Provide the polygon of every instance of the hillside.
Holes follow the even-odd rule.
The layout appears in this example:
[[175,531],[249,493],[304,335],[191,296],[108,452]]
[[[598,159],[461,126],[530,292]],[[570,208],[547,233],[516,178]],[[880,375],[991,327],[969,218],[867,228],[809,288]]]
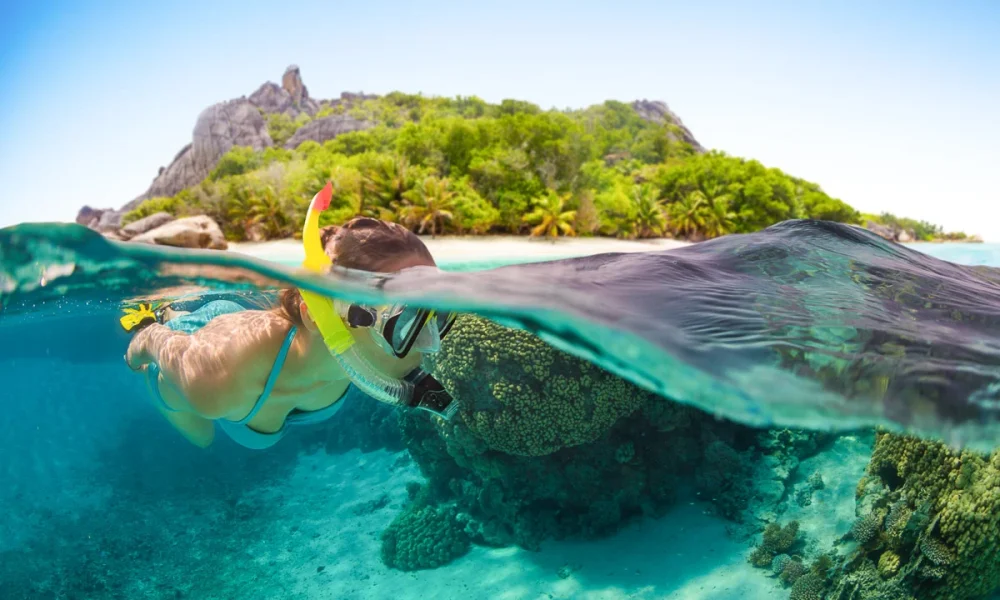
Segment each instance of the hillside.
[[706,151],[682,122],[664,103],[642,100],[626,103],[612,101],[580,110],[546,110],[518,99],[491,104],[475,97],[435,98],[394,92],[383,97],[346,93],[331,101],[311,98],[296,66],[285,71],[280,85],[267,82],[251,95],[213,105],[199,116],[191,140],[157,176],[146,191],[117,210],[84,207],[76,220],[115,237],[123,225],[163,211],[174,216],[206,215],[218,222],[227,240],[262,240],[296,235],[311,196],[329,180],[335,187],[333,209],[323,216],[327,223],[341,222],[360,214],[401,222],[421,233],[569,235],[594,235],[636,238],[670,235],[691,239],[754,231],[789,218],[813,218],[864,224],[891,239],[944,237],[939,227],[920,223],[919,235],[906,219],[864,218],[851,206],[826,194],[820,187],[754,161]]

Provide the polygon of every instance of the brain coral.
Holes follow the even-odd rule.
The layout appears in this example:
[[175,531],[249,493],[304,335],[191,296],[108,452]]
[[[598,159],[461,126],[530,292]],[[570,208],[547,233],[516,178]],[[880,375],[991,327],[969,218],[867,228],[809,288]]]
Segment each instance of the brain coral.
[[431,361],[431,371],[459,403],[464,424],[491,449],[519,455],[539,456],[595,440],[607,431],[615,422],[642,407],[655,396],[589,363],[554,349],[531,333],[504,327],[483,318],[466,315],[457,320],[439,352]]
[[[918,551],[933,564],[935,575],[941,575],[940,580],[921,586],[921,598],[948,600],[957,600],[984,596],[1000,586],[1000,450],[984,455],[968,451],[955,451],[940,443],[884,432],[877,436],[869,473],[880,477],[897,497],[909,499],[914,509],[928,510],[930,520],[924,531]],[[918,555],[914,551],[910,561]]]
[[387,566],[405,571],[438,568],[465,554],[470,549],[470,540],[457,520],[454,509],[412,505],[396,517],[382,535],[382,560]]

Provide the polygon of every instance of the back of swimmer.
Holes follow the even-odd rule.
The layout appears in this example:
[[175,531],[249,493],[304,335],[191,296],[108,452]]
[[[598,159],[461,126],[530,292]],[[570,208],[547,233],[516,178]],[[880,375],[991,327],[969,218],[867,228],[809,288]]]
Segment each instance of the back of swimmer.
[[[131,316],[135,332],[125,358],[130,368],[147,374],[151,396],[162,415],[191,442],[203,447],[212,444],[217,428],[242,445],[254,448],[269,447],[286,434],[290,425],[315,424],[333,416],[354,382],[361,392],[408,407],[429,409],[446,417],[455,412],[450,399],[433,378],[419,369],[424,351],[435,351],[445,318],[419,313],[419,327],[391,326],[410,320],[411,311],[397,309],[389,316],[361,306],[338,306],[342,326],[348,333],[352,363],[333,353],[321,328],[311,316],[309,306],[298,289],[282,290],[277,307],[265,310],[250,310],[232,301],[218,300],[184,313],[149,319]],[[434,260],[420,239],[400,225],[359,217],[342,226],[313,231],[330,264],[351,269],[389,273],[417,266],[435,266]],[[387,386],[400,393],[391,397],[379,393]],[[347,316],[361,314],[372,318],[351,321]],[[397,336],[386,336],[387,329]]]

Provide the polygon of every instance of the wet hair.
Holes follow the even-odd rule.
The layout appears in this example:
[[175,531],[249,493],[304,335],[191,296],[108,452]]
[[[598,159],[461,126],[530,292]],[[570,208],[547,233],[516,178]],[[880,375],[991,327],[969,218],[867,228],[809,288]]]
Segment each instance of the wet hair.
[[[336,266],[372,272],[391,272],[399,270],[399,265],[414,266],[418,265],[431,266],[437,265],[425,244],[411,231],[399,224],[366,217],[357,217],[340,226],[328,226],[320,230],[320,237],[323,248]],[[304,326],[300,310],[302,298],[298,289],[292,288],[281,291],[280,300],[280,313],[298,327]]]

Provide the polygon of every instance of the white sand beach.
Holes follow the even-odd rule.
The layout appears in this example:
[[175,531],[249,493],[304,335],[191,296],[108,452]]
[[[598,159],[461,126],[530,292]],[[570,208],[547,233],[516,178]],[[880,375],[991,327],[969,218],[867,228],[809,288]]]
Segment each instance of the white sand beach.
[[[562,238],[555,240],[536,239],[514,236],[443,236],[434,238],[421,236],[438,263],[511,260],[515,261],[555,259],[614,252],[636,252],[664,250],[686,246],[689,242],[671,239],[625,240],[610,238]],[[230,243],[230,251],[254,257],[289,264],[301,261],[303,255],[301,241],[290,239],[256,243]]]

